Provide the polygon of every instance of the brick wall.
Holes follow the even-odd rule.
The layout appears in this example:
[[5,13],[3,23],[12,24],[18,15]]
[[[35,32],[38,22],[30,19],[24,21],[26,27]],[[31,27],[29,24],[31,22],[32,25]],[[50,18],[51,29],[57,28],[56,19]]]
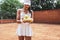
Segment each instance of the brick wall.
[[14,19],[6,19],[4,20],[0,20],[0,24],[3,23],[13,23],[17,21]]
[[34,22],[41,23],[39,22],[51,23],[60,23],[60,9],[57,9],[53,10],[49,10],[37,11],[34,12]]

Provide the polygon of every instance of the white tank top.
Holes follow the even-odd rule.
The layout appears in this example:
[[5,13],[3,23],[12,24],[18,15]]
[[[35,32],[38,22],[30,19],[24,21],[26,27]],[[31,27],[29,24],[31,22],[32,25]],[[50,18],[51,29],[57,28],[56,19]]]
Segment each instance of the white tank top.
[[25,15],[29,15],[27,16],[31,17],[31,13],[29,11],[25,14],[22,8],[20,14],[20,19],[24,18]]

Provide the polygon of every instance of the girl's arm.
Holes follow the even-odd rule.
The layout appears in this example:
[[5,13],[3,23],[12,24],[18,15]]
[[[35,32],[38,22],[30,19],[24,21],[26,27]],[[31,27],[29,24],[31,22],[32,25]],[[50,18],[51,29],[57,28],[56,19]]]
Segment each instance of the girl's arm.
[[33,21],[34,19],[34,13],[31,9],[32,15]]
[[20,11],[22,10],[18,9],[17,12],[17,14],[16,19],[17,23],[21,23],[22,21],[20,18]]

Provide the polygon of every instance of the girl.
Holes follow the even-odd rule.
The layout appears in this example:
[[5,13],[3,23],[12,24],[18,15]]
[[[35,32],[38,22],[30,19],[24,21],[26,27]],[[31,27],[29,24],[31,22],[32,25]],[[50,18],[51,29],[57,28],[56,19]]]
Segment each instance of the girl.
[[[33,11],[30,10],[30,4],[28,3],[24,3],[24,5],[23,9],[18,9],[17,12],[17,21],[19,24],[17,29],[17,33],[19,40],[24,40],[25,37],[25,40],[31,40],[32,34],[32,29],[31,29],[29,21],[24,22],[23,19],[25,15],[27,15],[32,18],[33,18]],[[31,16],[31,14],[32,14],[32,15]]]

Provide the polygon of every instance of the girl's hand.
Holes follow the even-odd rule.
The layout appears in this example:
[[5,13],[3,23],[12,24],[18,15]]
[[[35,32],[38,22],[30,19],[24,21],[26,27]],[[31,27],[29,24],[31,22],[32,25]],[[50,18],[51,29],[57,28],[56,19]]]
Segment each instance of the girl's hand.
[[26,23],[26,21],[22,21],[25,23]]
[[23,21],[25,23],[30,21]]
[[33,18],[31,18],[23,20],[24,23],[29,22],[27,23],[32,23],[33,22]]
[[32,23],[32,21],[26,20],[28,21],[23,21],[24,23],[29,22],[27,23]]

